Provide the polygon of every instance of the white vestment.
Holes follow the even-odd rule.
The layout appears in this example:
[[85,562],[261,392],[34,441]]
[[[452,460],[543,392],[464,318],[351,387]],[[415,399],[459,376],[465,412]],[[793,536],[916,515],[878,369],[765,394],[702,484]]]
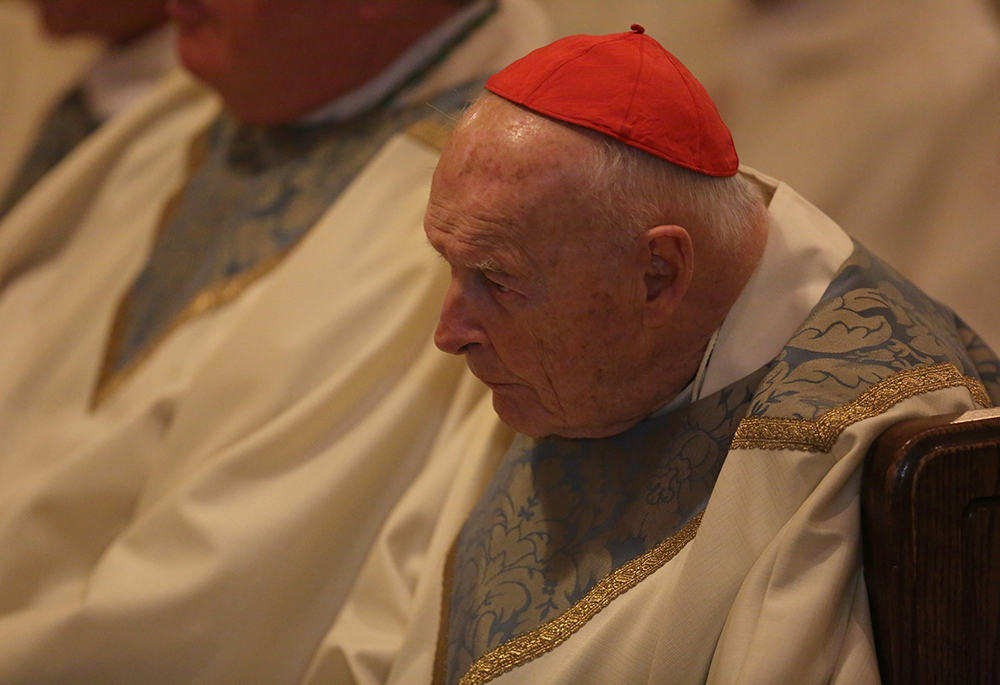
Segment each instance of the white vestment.
[[0,197],[30,146],[39,125],[52,105],[78,77],[95,56],[99,47],[91,41],[79,40],[55,42],[42,36],[35,15],[36,10],[25,0],[0,1]]
[[726,68],[720,78],[704,81],[732,133],[742,161],[788,182],[855,237],[933,297],[954,308],[993,348],[1000,347],[1000,279],[995,277],[1000,256],[1000,136],[996,122],[1000,116],[1000,99],[990,96],[1000,88],[1000,24],[988,0],[854,0],[771,3],[731,0],[736,9]]
[[[235,298],[177,326],[95,410],[90,405],[116,309],[146,260],[166,205],[184,182],[191,144],[220,112],[218,100],[179,73],[150,96],[105,126],[29,193],[0,226],[0,323],[0,550],[0,683],[295,683],[335,616],[386,514],[420,469],[450,410],[457,416],[482,392],[458,361],[436,350],[431,340],[448,270],[426,243],[421,222],[438,151],[408,134],[392,137],[293,250]],[[514,0],[461,44],[422,82],[418,98],[498,69],[546,40],[544,22],[529,2]],[[43,244],[64,244],[49,260],[22,271]]]
[[[860,559],[858,487],[862,460],[872,439],[889,426],[908,417],[975,408],[989,402],[977,380],[958,378],[952,387],[923,386],[887,410],[864,416],[852,415],[829,451],[764,448],[747,440],[729,452],[696,536],[675,556],[584,623],[562,634],[559,627],[517,646],[526,651],[555,638],[554,648],[533,654],[533,659],[506,672],[497,667],[487,679],[469,682],[582,684],[589,683],[878,683],[878,675]],[[446,559],[458,533],[503,454],[508,436],[484,398],[450,442],[439,445],[422,477],[400,501],[380,536],[338,620],[313,664],[310,684],[329,683],[431,683],[438,646]],[[712,394],[768,363],[800,329],[853,247],[837,225],[785,185],[745,169],[768,189],[771,230],[763,259],[723,324],[694,387],[695,400]],[[499,648],[498,664],[518,657]]]
[[[106,47],[77,79],[63,82],[65,75],[75,75],[76,71],[67,59],[74,53],[65,49],[58,80],[44,74],[44,41],[32,46],[24,41],[18,46],[19,68],[15,69],[14,80],[8,87],[18,108],[17,114],[0,112],[5,124],[17,127],[18,121],[31,124],[30,128],[16,131],[24,137],[10,146],[10,163],[20,161],[11,170],[9,180],[0,168],[0,222],[40,179],[67,157],[102,124],[137,102],[158,85],[176,68],[173,32],[168,24],[162,24],[123,45]],[[39,89],[34,106],[27,94]],[[47,96],[45,100],[37,99],[42,93]],[[25,89],[23,81],[34,87]]]

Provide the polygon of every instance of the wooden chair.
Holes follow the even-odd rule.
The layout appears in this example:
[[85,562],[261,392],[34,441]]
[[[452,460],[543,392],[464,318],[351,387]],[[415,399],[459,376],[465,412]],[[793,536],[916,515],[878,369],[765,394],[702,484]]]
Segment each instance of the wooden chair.
[[874,444],[865,464],[861,497],[865,574],[883,685],[1000,685],[1000,410],[994,409],[910,420],[892,427]]

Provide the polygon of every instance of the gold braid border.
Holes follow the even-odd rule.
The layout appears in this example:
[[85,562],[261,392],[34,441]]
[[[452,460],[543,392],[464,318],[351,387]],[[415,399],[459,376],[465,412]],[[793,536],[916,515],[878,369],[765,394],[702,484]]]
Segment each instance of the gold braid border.
[[[114,371],[117,356],[124,334],[125,319],[130,301],[131,286],[119,303],[100,373],[91,397],[90,410],[95,410],[142,366],[168,337],[184,324],[234,300],[248,287],[270,272],[283,261],[302,240],[302,238],[290,247],[262,261],[251,269],[208,285],[171,322],[167,327],[152,339],[120,370]],[[166,204],[160,216],[157,237],[165,230],[167,222],[172,218],[191,178],[207,157],[209,129],[206,129],[193,139],[188,157],[185,180],[181,187]],[[442,151],[450,133],[449,129],[426,119],[416,122],[406,130],[410,136],[438,151]]]
[[536,658],[560,645],[615,599],[641,582],[672,559],[695,537],[702,518],[702,511],[675,534],[646,553],[626,563],[604,578],[581,599],[560,616],[532,631],[514,638],[479,658],[462,678],[459,685],[482,685],[512,669]]
[[[178,328],[190,321],[227,304],[237,298],[245,289],[270,272],[283,261],[302,240],[269,257],[250,269],[208,285],[161,331],[147,342],[124,367],[116,371],[115,366],[125,332],[125,324],[134,284],[125,293],[118,306],[105,352],[104,360],[91,398],[90,409],[94,411],[126,382]],[[194,174],[207,157],[209,129],[206,129],[192,140],[187,166],[186,179],[178,190],[165,206],[160,216],[156,237],[160,236],[175,213],[185,190]]]
[[828,411],[813,421],[803,419],[758,417],[745,418],[737,429],[730,449],[790,450],[828,453],[844,430],[852,424],[880,415],[901,401],[920,394],[952,387],[966,387],[979,405],[988,408],[992,403],[981,381],[965,376],[952,363],[941,363],[935,365],[918,367],[897,373],[875,384],[851,402]]

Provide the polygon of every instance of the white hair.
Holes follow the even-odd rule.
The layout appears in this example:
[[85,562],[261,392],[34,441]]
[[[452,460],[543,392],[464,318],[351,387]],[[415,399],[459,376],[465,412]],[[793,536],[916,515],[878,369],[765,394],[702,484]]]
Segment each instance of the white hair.
[[731,177],[714,177],[689,170],[608,137],[584,130],[594,142],[590,168],[585,171],[590,191],[599,208],[596,220],[610,231],[613,244],[622,249],[631,249],[639,235],[656,225],[677,224],[691,230],[701,230],[723,249],[732,254],[741,251],[751,230],[760,220],[765,209],[762,196],[756,185],[739,174]]
[[581,172],[585,179],[587,195],[595,204],[594,226],[608,232],[610,244],[620,258],[633,249],[636,241],[645,231],[658,225],[675,224],[704,235],[728,255],[739,255],[760,222],[765,220],[766,208],[758,186],[740,174],[730,177],[714,177],[689,170],[587,128],[554,120],[501,98],[486,91],[469,108],[489,120],[500,117],[506,108],[513,107],[532,117],[577,131],[589,139],[591,152]]

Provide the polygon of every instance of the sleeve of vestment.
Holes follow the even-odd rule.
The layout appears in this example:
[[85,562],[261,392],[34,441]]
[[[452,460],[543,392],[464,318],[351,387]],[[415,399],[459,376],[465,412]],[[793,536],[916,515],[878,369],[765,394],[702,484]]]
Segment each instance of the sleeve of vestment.
[[372,685],[387,683],[430,682],[433,650],[427,648],[435,642],[445,559],[455,536],[510,442],[513,433],[494,414],[490,393],[483,394],[478,381],[472,380],[463,387],[421,477],[415,481],[388,518],[340,612],[314,656],[303,683],[310,685],[333,683]]
[[736,683],[879,683],[861,563],[859,491],[862,465],[872,441],[893,424],[909,418],[964,410],[974,407],[966,388],[949,388],[911,397],[880,414],[845,427],[829,453],[784,450],[737,450],[728,458],[738,460],[727,476],[737,481],[719,482],[723,493],[733,493],[732,511],[742,510],[743,526],[754,533],[736,533],[732,564],[750,564],[727,616],[714,655],[707,682],[713,685]]

